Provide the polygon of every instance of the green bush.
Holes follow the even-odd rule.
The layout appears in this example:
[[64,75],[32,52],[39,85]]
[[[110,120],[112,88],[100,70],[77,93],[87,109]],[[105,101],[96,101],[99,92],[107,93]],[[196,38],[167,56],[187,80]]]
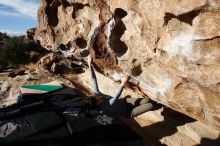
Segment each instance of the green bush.
[[28,40],[24,36],[10,37],[6,35],[8,34],[2,33],[0,31],[0,65],[7,65],[18,66],[22,64],[26,64],[34,61],[32,59],[30,53],[32,51],[33,51],[39,54],[38,58],[45,55],[49,52],[39,44],[37,42]]
[[24,40],[24,37],[12,37],[8,39],[2,44],[2,45],[0,49],[0,64],[13,65],[25,64],[25,63],[29,62],[29,56],[27,52],[26,51],[28,46],[27,45]]

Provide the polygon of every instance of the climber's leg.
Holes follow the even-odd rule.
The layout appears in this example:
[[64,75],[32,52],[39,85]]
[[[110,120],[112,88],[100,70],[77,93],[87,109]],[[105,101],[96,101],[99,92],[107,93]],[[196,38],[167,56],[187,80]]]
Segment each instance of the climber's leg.
[[99,90],[97,80],[93,67],[91,67],[93,66],[89,67],[90,76],[91,76],[93,87],[93,91],[96,95],[100,95],[101,93]]
[[134,106],[136,106],[148,103],[149,102],[149,98],[147,97],[143,97],[145,98],[126,98],[126,102]]
[[141,99],[140,104],[140,105],[147,104],[149,102],[149,98],[147,97],[145,97]]
[[134,108],[131,112],[131,117],[135,117],[148,111],[152,109],[153,107],[154,106],[150,103],[146,103],[148,104],[143,104]]

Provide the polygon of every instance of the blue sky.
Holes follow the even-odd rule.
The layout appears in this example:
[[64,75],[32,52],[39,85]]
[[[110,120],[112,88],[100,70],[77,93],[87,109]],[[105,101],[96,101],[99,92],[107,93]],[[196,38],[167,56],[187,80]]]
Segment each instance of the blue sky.
[[37,25],[37,11],[39,4],[40,0],[0,0],[0,31],[14,34],[25,33],[27,29],[38,26]]

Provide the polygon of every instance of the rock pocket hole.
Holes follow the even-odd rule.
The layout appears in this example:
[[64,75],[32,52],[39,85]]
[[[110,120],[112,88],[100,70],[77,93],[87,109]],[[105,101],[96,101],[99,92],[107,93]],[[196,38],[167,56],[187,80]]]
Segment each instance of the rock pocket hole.
[[82,9],[86,6],[89,6],[89,4],[85,4],[85,5],[81,3],[76,3],[73,5],[73,9],[72,18],[75,19],[76,17],[76,12],[81,9]]
[[80,53],[82,57],[87,57],[90,53],[90,51],[88,50],[84,50],[81,52]]
[[182,14],[177,16],[171,13],[165,13],[164,20],[164,26],[168,24],[169,21],[174,18],[178,19],[179,21],[187,23],[192,26],[193,19],[198,16],[202,11],[203,13],[203,10],[201,9],[197,9],[199,10],[195,10]]
[[72,46],[72,44],[70,40],[66,45],[67,48],[71,48]]
[[122,18],[126,16],[127,14],[127,12],[122,9],[118,8],[117,8],[114,13],[115,25],[113,29],[112,30],[110,37],[110,45],[113,50],[117,55],[119,57],[120,57],[126,53],[128,49],[127,45],[122,41],[120,40],[126,29],[126,27],[122,20]]
[[131,73],[132,76],[140,76],[142,72],[142,69],[140,64],[138,64],[138,65],[132,68]]
[[59,47],[59,48],[61,51],[65,51],[69,50],[64,44],[60,44]]
[[120,8],[116,8],[114,14],[114,16],[120,18],[121,19],[126,16],[127,16],[127,12],[124,10]]
[[81,49],[82,49],[86,48],[87,44],[87,41],[85,39],[81,38],[77,38],[75,41],[77,46]]
[[54,26],[52,27],[56,27],[57,26],[59,22],[58,15],[58,7],[62,4],[58,1],[53,1],[55,2],[49,2],[47,5],[46,9],[46,13],[48,17],[48,21],[49,25]]

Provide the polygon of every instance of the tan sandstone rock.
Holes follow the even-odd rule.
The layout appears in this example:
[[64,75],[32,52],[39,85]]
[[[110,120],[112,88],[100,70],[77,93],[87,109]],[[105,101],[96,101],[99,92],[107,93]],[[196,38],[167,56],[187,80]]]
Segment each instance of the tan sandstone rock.
[[37,64],[38,67],[43,67],[47,68],[52,66],[53,63],[57,61],[58,58],[57,57],[55,53],[50,53],[40,59],[38,63]]
[[68,57],[72,59],[78,59],[86,56],[83,52],[90,50],[97,68],[104,74],[118,81],[124,74],[131,74],[132,78],[132,83],[140,87],[140,89],[152,99],[215,128],[220,130],[220,56],[219,48],[220,44],[220,19],[219,0],[192,0],[188,1],[178,0],[137,0],[126,0],[122,1],[118,0],[98,0],[94,1],[84,0],[62,0],[41,0],[41,5],[38,12],[38,27],[35,33],[34,39],[39,41],[45,47],[53,51],[60,51]]

